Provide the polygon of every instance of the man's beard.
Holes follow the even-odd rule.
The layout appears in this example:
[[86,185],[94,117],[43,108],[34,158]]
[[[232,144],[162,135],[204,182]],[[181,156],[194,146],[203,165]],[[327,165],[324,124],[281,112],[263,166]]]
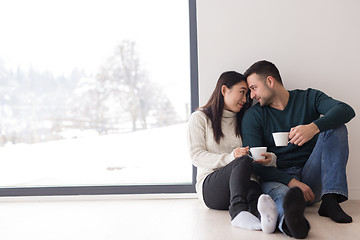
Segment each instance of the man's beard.
[[260,105],[262,107],[270,105],[269,104],[267,99],[265,99],[261,98]]
[[261,97],[260,106],[262,107],[270,105],[272,103],[274,95],[274,93],[271,89],[267,87],[268,91],[268,93],[269,93],[267,97]]

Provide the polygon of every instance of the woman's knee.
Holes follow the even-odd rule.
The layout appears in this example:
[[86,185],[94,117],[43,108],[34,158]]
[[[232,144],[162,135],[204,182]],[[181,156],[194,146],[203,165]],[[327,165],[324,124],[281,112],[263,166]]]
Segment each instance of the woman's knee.
[[233,160],[233,169],[235,168],[248,169],[252,169],[251,161],[250,157],[245,155],[245,156],[240,157]]

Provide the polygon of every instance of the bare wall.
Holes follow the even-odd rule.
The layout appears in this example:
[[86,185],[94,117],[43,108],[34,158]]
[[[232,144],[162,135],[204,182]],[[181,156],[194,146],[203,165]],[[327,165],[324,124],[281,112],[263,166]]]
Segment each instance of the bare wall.
[[[360,88],[359,74],[360,64],[359,58],[360,54],[360,16],[358,12],[360,8],[360,1],[353,0],[232,0],[197,0],[198,49],[200,105],[205,104],[214,87],[219,75],[223,72],[229,70],[235,70],[242,73],[255,61],[266,59],[276,64],[279,69],[287,89],[303,89],[309,87],[319,89],[336,99],[341,100],[351,105],[357,114],[360,114],[359,102],[360,96],[358,92]],[[360,163],[359,159],[360,153],[360,119],[357,115],[347,126],[349,130],[350,156],[347,170],[348,174],[350,199],[360,199]]]

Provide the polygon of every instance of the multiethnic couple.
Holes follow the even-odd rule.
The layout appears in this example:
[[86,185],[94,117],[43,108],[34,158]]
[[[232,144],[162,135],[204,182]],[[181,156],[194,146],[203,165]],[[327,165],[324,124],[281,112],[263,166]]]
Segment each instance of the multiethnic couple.
[[[188,124],[188,142],[191,159],[197,170],[196,190],[201,200],[209,209],[229,210],[232,226],[252,230],[261,230],[266,233],[272,233],[277,229],[288,236],[300,239],[306,238],[310,229],[310,225],[304,214],[305,207],[321,201],[318,212],[319,216],[328,217],[338,223],[350,223],[353,219],[341,208],[340,203],[348,199],[348,190],[346,172],[349,150],[347,129],[344,125],[356,116],[352,107],[345,103],[332,98],[321,91],[310,88],[306,90],[285,90],[278,68],[272,63],[264,60],[255,63],[243,74],[233,71],[221,73],[215,88],[207,103],[192,114]],[[288,132],[288,145],[277,147],[272,134],[276,132]],[[263,158],[255,160],[248,150],[255,147],[267,147],[267,151],[262,154]],[[253,99],[258,101],[252,106]]]

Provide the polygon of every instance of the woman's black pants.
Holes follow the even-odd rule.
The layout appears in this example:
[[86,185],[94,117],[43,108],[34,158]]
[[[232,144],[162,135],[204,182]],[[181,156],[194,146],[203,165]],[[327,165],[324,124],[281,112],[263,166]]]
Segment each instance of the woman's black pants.
[[260,185],[257,182],[249,180],[253,171],[252,170],[251,159],[247,156],[243,156],[232,161],[232,162],[210,174],[205,179],[203,186],[203,196],[205,204],[211,209],[222,210],[228,210],[232,220],[242,211],[248,211],[258,217],[259,217],[259,213],[257,207],[258,198],[262,193]]

